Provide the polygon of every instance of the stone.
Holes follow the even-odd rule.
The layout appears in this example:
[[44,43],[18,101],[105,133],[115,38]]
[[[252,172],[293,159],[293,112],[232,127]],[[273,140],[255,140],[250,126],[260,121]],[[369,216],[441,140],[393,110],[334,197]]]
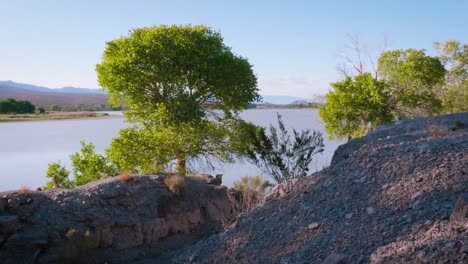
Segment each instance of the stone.
[[329,255],[324,259],[323,264],[345,264],[349,263],[349,258],[346,254],[338,253],[333,253]]
[[8,215],[6,216],[0,216],[0,234],[10,234],[15,232],[21,227],[19,221],[19,217],[17,216]]
[[313,223],[312,223],[308,225],[308,229],[317,229],[319,227],[319,223],[315,222]]
[[375,213],[375,209],[371,207],[369,207],[366,209],[366,213],[369,215],[371,215]]
[[353,214],[354,213],[349,213],[345,215],[345,218],[349,220],[350,219],[352,218]]
[[468,221],[468,194],[463,194],[458,197],[453,210],[450,217],[450,221],[455,222],[464,222]]
[[462,252],[466,254],[468,254],[468,240],[465,240],[463,243],[463,245],[461,249]]

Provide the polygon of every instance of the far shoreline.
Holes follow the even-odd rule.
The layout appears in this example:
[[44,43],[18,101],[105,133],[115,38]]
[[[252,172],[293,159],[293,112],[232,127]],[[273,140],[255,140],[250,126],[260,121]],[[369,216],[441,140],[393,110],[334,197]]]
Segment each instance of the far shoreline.
[[98,119],[119,118],[123,117],[119,115],[113,115],[103,112],[82,111],[76,112],[70,112],[52,111],[45,114],[0,114],[0,123],[24,122],[45,121],[75,120]]

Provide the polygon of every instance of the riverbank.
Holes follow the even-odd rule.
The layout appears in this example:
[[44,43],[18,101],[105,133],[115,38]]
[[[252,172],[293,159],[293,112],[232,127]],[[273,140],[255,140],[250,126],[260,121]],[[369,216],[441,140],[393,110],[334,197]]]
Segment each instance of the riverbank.
[[84,111],[76,112],[70,112],[53,111],[43,114],[0,114],[0,122],[36,121],[59,120],[75,119],[92,118],[101,118],[111,116],[107,113],[100,113]]

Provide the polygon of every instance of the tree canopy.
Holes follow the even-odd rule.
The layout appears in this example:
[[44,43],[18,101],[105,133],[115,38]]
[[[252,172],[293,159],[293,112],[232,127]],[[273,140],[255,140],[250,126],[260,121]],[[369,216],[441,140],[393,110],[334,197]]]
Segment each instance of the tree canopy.
[[392,108],[389,103],[390,97],[386,83],[375,79],[368,73],[364,73],[353,78],[347,77],[342,81],[331,84],[333,90],[326,94],[326,101],[323,106],[319,108],[319,115],[326,124],[325,129],[330,138],[347,136],[351,138],[361,137],[367,132],[379,125],[393,122]]
[[234,54],[229,47],[225,46],[221,35],[205,26],[164,26],[140,28],[131,30],[129,35],[108,42],[101,63],[96,66],[99,82],[102,87],[109,90],[110,100],[115,103],[125,102],[131,110],[127,113],[132,117],[143,120],[156,109],[164,107],[172,122],[183,122],[204,117],[205,110],[214,108],[226,111],[239,111],[247,108],[249,103],[259,99],[256,77],[252,71],[252,67],[246,59]]
[[35,111],[35,107],[32,103],[28,101],[16,100],[12,98],[9,98],[5,100],[0,100],[0,114],[15,114],[34,113]]
[[468,44],[461,45],[457,40],[450,40],[444,43],[435,42],[435,47],[439,54],[440,59],[446,68],[447,72],[442,93],[442,100],[445,113],[464,112],[468,111]]
[[433,57],[426,55],[424,50],[406,49],[408,50],[399,50],[389,51],[382,53],[378,61],[378,71],[380,76],[388,83],[390,94],[390,104],[398,116],[407,117],[426,116],[438,113],[442,110],[441,100],[437,96],[438,90],[440,90],[445,76],[445,69],[441,62],[437,57]]
[[223,160],[228,160],[229,154],[235,150],[226,143],[236,136],[231,126],[242,121],[238,117],[239,111],[246,109],[250,103],[259,99],[256,77],[249,62],[244,58],[235,54],[224,43],[220,34],[205,26],[162,26],[133,29],[127,36],[108,42],[101,62],[96,68],[100,85],[109,91],[111,101],[115,104],[125,104],[129,110],[125,112],[128,121],[134,123],[133,127],[121,131],[120,137],[114,139],[107,153],[121,168],[148,171],[177,159],[177,170],[182,173],[186,172],[186,159],[202,156],[210,156]]

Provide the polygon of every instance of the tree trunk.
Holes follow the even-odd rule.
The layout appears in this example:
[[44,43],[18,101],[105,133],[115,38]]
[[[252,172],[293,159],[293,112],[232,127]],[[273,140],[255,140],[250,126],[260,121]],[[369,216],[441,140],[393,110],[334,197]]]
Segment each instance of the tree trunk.
[[185,154],[181,152],[178,152],[176,156],[177,156],[177,169],[176,167],[177,173],[185,175],[187,173],[186,164]]

